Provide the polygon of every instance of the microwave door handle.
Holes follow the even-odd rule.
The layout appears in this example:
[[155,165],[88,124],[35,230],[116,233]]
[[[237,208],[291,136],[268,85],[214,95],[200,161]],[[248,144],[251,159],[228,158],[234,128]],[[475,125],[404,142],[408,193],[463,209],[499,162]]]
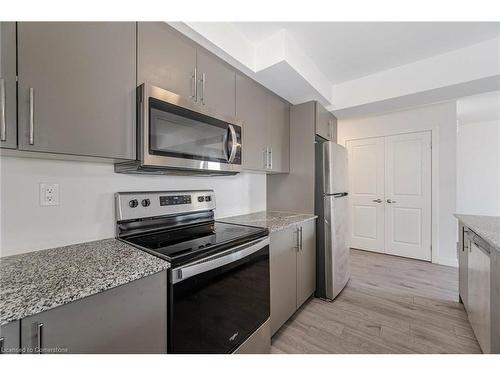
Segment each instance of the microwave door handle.
[[230,155],[228,161],[229,163],[233,163],[234,159],[235,159],[238,145],[237,142],[237,137],[236,132],[233,125],[229,124],[228,125],[231,137],[231,150]]
[[230,133],[229,128],[224,135],[223,144],[223,148],[224,156],[227,161],[229,161],[230,156],[229,151],[229,138],[230,140],[229,133]]

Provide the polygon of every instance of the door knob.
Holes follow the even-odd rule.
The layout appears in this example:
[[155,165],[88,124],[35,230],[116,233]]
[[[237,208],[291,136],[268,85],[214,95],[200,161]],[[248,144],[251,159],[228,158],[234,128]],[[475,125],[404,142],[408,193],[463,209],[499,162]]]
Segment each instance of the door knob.
[[396,203],[396,201],[395,200],[387,199],[386,202],[390,204],[391,203]]
[[373,202],[380,203],[382,202],[382,199],[374,199]]

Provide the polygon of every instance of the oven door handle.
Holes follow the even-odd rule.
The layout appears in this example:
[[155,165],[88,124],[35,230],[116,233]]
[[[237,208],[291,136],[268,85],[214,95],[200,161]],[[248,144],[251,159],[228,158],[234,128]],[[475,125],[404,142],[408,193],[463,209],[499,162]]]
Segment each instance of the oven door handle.
[[235,262],[248,256],[260,250],[267,245],[269,245],[269,237],[266,237],[241,246],[210,258],[195,262],[172,270],[171,275],[171,279],[172,285],[197,275],[223,266]]
[[[236,132],[234,127],[232,124],[228,124],[229,131],[231,136],[231,151],[228,160],[229,163],[233,163],[234,159],[235,159],[238,145]],[[228,141],[229,143],[229,138]]]

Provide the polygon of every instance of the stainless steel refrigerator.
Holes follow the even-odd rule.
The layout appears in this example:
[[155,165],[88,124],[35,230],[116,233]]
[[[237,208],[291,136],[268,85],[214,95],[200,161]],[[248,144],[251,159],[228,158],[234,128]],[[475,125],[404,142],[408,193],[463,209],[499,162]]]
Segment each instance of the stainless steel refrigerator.
[[318,217],[317,224],[317,247],[317,277],[316,296],[323,299],[332,300],[340,293],[347,283],[350,277],[349,254],[349,245],[348,241],[350,220],[349,221],[347,158],[347,149],[333,142],[325,141],[318,137],[315,144],[315,212]]

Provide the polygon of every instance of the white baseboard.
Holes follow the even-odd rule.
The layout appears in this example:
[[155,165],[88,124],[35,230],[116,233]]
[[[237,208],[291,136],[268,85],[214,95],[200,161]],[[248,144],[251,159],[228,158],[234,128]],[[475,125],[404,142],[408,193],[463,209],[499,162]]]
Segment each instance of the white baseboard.
[[449,266],[457,268],[458,266],[458,259],[456,258],[438,257],[433,263],[439,264],[442,265]]

